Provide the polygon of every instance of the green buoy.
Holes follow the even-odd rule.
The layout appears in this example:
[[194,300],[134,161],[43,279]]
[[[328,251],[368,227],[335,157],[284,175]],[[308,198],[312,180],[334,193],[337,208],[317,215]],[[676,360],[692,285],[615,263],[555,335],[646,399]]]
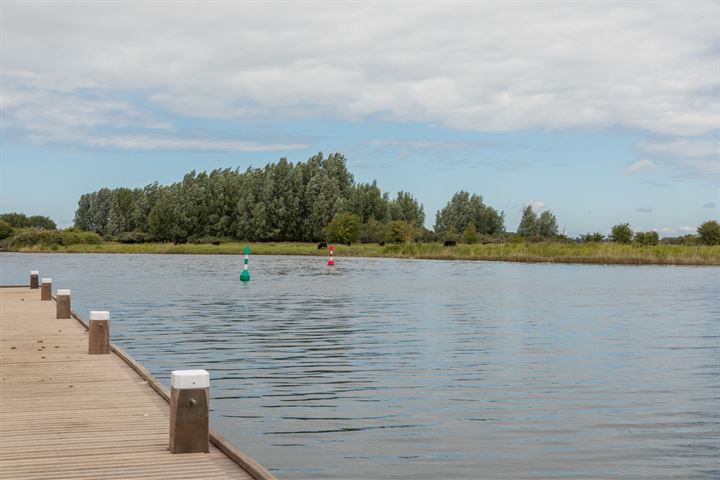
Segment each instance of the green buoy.
[[250,249],[249,245],[246,245],[244,252],[245,256],[244,261],[244,268],[241,274],[240,275],[240,281],[245,282],[249,281],[250,277],[248,269],[248,259],[249,257]]

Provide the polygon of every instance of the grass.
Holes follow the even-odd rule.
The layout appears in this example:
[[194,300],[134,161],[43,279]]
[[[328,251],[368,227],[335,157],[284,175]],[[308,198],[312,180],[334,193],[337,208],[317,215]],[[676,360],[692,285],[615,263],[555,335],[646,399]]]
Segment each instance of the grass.
[[[448,248],[436,243],[379,245],[373,244],[335,245],[336,256],[466,260],[607,264],[720,265],[720,246],[699,246],[665,245],[649,246],[596,243],[573,244],[548,242],[544,243],[517,243],[464,245]],[[26,252],[89,253],[166,254],[241,254],[246,243],[225,243],[220,245],[200,244],[185,244],[177,245],[166,243],[125,244],[106,242],[101,244],[47,245],[20,248],[15,251]],[[327,250],[317,250],[317,244],[285,242],[251,243],[252,254],[271,255],[311,255],[328,256]]]

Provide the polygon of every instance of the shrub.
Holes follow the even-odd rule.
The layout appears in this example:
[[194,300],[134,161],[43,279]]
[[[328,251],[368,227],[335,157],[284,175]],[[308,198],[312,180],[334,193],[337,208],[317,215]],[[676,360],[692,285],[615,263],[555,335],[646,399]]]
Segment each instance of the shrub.
[[72,230],[67,231],[47,230],[30,230],[19,233],[8,239],[7,247],[12,248],[17,248],[39,246],[50,246],[82,244],[98,244],[102,243],[102,239],[98,234],[91,232]]
[[32,228],[48,230],[52,230],[56,229],[56,224],[49,217],[37,215],[28,217],[24,214],[15,212],[0,214],[0,220],[7,222],[12,228]]
[[0,240],[3,240],[9,237],[13,234],[13,229],[9,223],[3,220],[0,220]]
[[362,225],[361,236],[360,241],[363,243],[377,243],[384,240],[386,231],[386,224],[383,223],[371,217],[366,223]]
[[706,221],[697,229],[698,235],[702,243],[706,245],[720,245],[720,224],[716,221]]
[[143,232],[132,231],[134,232],[125,232],[121,234],[114,237],[114,241],[125,244],[138,244],[147,242],[152,241],[152,237],[148,234]]
[[389,223],[386,230],[385,241],[389,243],[412,243],[417,240],[421,233],[420,229],[413,224],[400,220],[394,220]]
[[465,244],[474,244],[479,242],[480,238],[476,228],[474,224],[469,224],[467,228],[463,232],[461,238],[461,242]]
[[610,238],[613,242],[625,244],[630,244],[632,240],[633,236],[633,232],[628,223],[618,224],[612,227]]
[[418,238],[419,242],[430,243],[439,241],[440,236],[435,232],[424,227],[420,227],[420,234]]
[[220,238],[215,236],[203,236],[199,237],[191,237],[189,240],[190,243],[197,244],[205,244],[220,245],[224,240]]
[[660,240],[659,244],[672,245],[680,245],[695,246],[701,243],[698,235],[688,234],[683,236],[677,237],[665,237]]
[[330,223],[325,228],[326,242],[349,244],[357,242],[360,238],[362,225],[360,219],[356,214],[347,212],[337,214]]
[[594,242],[598,243],[603,241],[604,237],[603,234],[599,233],[600,232],[597,232],[593,233],[588,233],[581,235],[579,241],[587,243]]
[[657,232],[653,231],[647,232],[639,232],[635,233],[634,239],[635,243],[642,245],[657,245],[659,242],[659,237]]

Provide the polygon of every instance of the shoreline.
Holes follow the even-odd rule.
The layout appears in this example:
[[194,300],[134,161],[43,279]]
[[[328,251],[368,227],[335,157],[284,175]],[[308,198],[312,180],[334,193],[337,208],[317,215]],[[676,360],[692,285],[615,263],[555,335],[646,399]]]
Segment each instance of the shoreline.
[[[648,246],[599,243],[572,244],[550,242],[542,243],[462,244],[455,247],[443,247],[440,243],[426,244],[392,244],[384,246],[373,244],[335,245],[335,256],[356,257],[437,260],[489,261],[521,263],[550,263],[573,264],[630,265],[720,266],[720,246],[698,246],[666,245]],[[19,253],[85,253],[108,254],[164,254],[187,255],[197,254],[242,255],[246,243],[234,242],[217,245],[205,244],[180,244],[160,243],[126,244],[108,242],[100,244],[80,244],[65,246],[56,245],[27,247],[5,251]],[[328,256],[328,250],[318,250],[316,243],[282,242],[250,242],[252,255],[279,255]]]

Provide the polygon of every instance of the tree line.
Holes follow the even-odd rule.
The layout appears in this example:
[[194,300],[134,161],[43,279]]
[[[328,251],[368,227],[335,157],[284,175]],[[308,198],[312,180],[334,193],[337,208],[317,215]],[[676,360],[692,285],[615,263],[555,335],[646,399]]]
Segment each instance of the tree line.
[[253,241],[320,241],[332,236],[333,229],[327,230],[334,218],[352,224],[350,237],[338,240],[377,242],[394,235],[410,242],[430,235],[455,236],[469,228],[488,235],[504,232],[504,215],[484,204],[481,196],[462,191],[455,194],[446,207],[437,213],[434,232],[424,229],[425,215],[423,206],[411,193],[400,191],[393,197],[380,189],[377,183],[356,183],[343,155],[335,152],[326,157],[320,152],[304,162],[293,163],[283,158],[262,168],[234,169],[217,169],[208,173],[191,171],[180,181],[167,186],[154,183],[142,188],[105,188],[80,196],[74,220],[75,227],[122,241],[168,241],[179,242],[214,239],[231,239]]
[[[93,232],[107,239],[125,243],[160,242],[218,243],[225,240],[314,242],[323,240],[346,243],[438,241],[450,240],[462,243],[557,240],[561,241],[633,243],[651,245],[659,243],[720,244],[720,226],[714,221],[707,222],[698,229],[698,235],[660,239],[656,232],[633,232],[627,223],[615,225],[607,238],[602,233],[588,233],[573,240],[558,232],[557,218],[549,209],[538,214],[526,205],[515,234],[506,232],[503,213],[485,204],[482,196],[464,191],[456,192],[444,207],[436,213],[433,230],[426,229],[424,207],[411,193],[400,191],[394,196],[382,191],[376,181],[358,184],[348,169],[345,157],[337,152],[326,156],[319,152],[304,162],[292,163],[285,158],[261,168],[235,169],[217,169],[210,172],[189,172],[181,181],[168,185],[153,183],[142,188],[103,188],[80,196],[74,220],[74,233],[60,243],[85,241],[77,235],[81,231]],[[17,238],[31,244],[42,232],[56,229],[55,223],[47,217],[9,213],[0,215],[0,240],[19,233],[27,238]]]

